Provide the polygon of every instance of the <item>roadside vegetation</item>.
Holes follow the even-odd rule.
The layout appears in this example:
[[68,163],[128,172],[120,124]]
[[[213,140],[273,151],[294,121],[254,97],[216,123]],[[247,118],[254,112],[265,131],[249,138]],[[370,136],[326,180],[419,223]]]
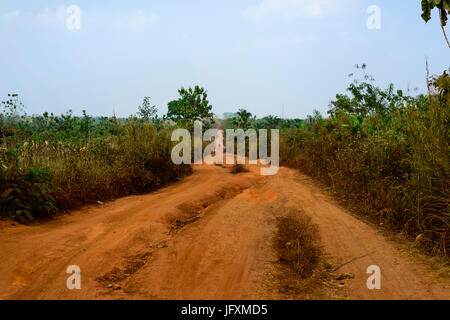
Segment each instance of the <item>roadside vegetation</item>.
[[[450,69],[439,76],[429,77],[427,68],[428,95],[411,96],[411,92],[396,91],[393,84],[383,90],[374,84],[374,79],[366,73],[366,64],[356,66],[358,72],[348,75],[354,79],[347,89],[348,94],[338,94],[330,106],[329,115],[326,119],[317,111],[305,121],[294,120],[294,129],[287,129],[287,125],[276,126],[283,121],[273,116],[254,122],[254,128],[266,124],[269,118],[273,128],[282,128],[281,154],[282,164],[300,168],[323,181],[343,199],[361,214],[371,217],[380,224],[392,230],[403,233],[421,247],[433,254],[447,257],[450,244],[450,223],[449,196],[450,174],[449,131],[450,101]],[[450,47],[445,29],[450,11],[450,0],[422,0],[422,17],[427,23],[431,18],[432,11],[437,9],[445,40]],[[362,73],[361,79],[355,78]]]
[[399,90],[395,92],[393,84],[383,91],[373,84],[373,79],[365,73],[365,65],[357,69],[363,72],[363,80],[354,80],[348,88],[349,95],[337,95],[335,100],[330,105],[329,117],[325,118],[317,112],[307,119],[300,130],[284,130],[281,143],[282,163],[299,168],[308,173],[319,178],[345,199],[356,206],[360,214],[371,216],[379,223],[396,231],[401,231],[436,255],[447,256],[450,243],[449,227],[450,223],[449,198],[450,168],[449,137],[450,95],[450,78],[447,72],[428,80],[429,86],[429,94],[412,97]]
[[171,134],[174,123],[158,118],[156,107],[151,105],[149,97],[145,98],[137,114],[126,119],[118,119],[114,117],[91,118],[84,110],[82,117],[74,116],[71,111],[59,116],[48,114],[27,116],[18,95],[12,94],[1,104],[2,112],[0,116],[0,216],[26,223],[36,218],[49,217],[58,212],[79,207],[84,204],[97,203],[123,196],[148,192],[177,181],[191,172],[190,166],[175,166],[171,160],[171,152],[173,145]]
[[306,119],[287,120],[272,116],[258,119],[242,108],[230,118],[220,121],[223,128],[235,128],[243,125],[246,129],[280,129],[280,164],[297,168],[318,178],[336,192],[339,198],[362,215],[395,232],[401,232],[418,246],[435,255],[447,256],[450,243],[450,215],[449,206],[450,164],[449,142],[450,90],[450,69],[439,76],[427,77],[428,94],[414,94],[416,89],[405,92],[395,89],[393,83],[384,89],[376,86],[375,81],[367,72],[367,64],[355,65],[356,70],[349,75],[351,82],[345,94],[337,94],[335,100],[331,102],[328,116],[324,117],[317,111]]

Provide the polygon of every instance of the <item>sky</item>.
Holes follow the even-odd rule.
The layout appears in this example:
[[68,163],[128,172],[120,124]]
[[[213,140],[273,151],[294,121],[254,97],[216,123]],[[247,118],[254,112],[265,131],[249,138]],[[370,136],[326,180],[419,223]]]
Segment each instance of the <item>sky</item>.
[[[377,84],[383,88],[393,82],[398,89],[417,88],[424,93],[426,88],[425,55],[429,60],[431,74],[439,74],[450,67],[450,51],[445,42],[438,20],[438,13],[434,11],[432,20],[427,24],[421,19],[420,0],[151,0],[105,1],[81,0],[61,1],[1,0],[0,5],[0,101],[10,93],[19,93],[28,114],[40,114],[46,111],[59,114],[71,109],[78,115],[85,109],[90,115],[127,116],[135,113],[143,98],[149,96],[161,115],[167,112],[167,102],[178,98],[178,88],[199,85],[206,88],[214,113],[219,114],[245,108],[259,117],[270,115],[288,118],[304,118],[316,109],[326,115],[329,103],[337,93],[344,93],[355,64],[366,63]],[[380,9],[380,20],[374,19],[374,11],[366,11],[373,5]],[[72,5],[80,9],[79,21],[70,9]],[[378,28],[367,28],[367,20],[380,23]]]

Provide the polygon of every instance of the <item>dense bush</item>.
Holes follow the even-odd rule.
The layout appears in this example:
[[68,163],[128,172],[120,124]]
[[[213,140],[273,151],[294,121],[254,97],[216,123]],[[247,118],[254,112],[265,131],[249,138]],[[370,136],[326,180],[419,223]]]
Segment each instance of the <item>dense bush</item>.
[[343,197],[358,205],[361,212],[372,216],[385,225],[400,231],[405,231],[414,239],[421,239],[420,242],[436,254],[446,255],[450,243],[449,180],[450,176],[449,145],[450,77],[445,72],[441,77],[430,80],[430,96],[406,97],[399,91],[394,93],[392,85],[384,92],[368,81],[361,84],[355,82],[348,88],[352,96],[339,95],[333,103],[329,118],[324,119],[317,112],[314,117],[310,117],[302,130],[283,130],[281,144],[281,157],[284,164],[299,167],[323,180]]
[[0,215],[25,223],[36,217],[50,216],[57,211],[74,208],[83,204],[112,199],[122,196],[147,192],[166,185],[179,179],[190,172],[190,166],[174,166],[170,156],[173,145],[170,138],[171,129],[153,118],[153,123],[147,117],[123,119],[109,118],[91,118],[84,111],[82,117],[74,117],[70,111],[66,115],[56,116],[45,113],[41,116],[31,116],[19,115],[17,105],[21,105],[17,95],[11,95],[9,100],[3,103],[4,110],[0,115],[0,126],[2,142],[0,153]]

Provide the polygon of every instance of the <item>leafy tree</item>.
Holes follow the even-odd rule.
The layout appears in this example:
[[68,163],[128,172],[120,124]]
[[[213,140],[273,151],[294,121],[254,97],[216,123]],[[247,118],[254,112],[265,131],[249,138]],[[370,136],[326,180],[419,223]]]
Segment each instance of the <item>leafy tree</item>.
[[143,101],[141,106],[138,107],[138,115],[142,120],[147,121],[152,121],[156,119],[157,118],[157,114],[158,108],[154,105],[152,106],[150,102],[150,97],[144,97]]
[[[360,121],[369,115],[374,114],[378,114],[385,117],[394,109],[396,109],[400,104],[406,100],[401,90],[395,92],[392,84],[384,91],[373,84],[374,79],[365,72],[366,66],[364,63],[362,66],[356,65],[356,69],[362,69],[364,74],[363,80],[354,80],[346,90],[352,95],[350,96],[343,94],[336,94],[336,100],[331,102],[329,114],[333,116],[339,113],[344,113],[356,116]],[[355,75],[350,73],[349,77],[353,77]]]
[[180,99],[172,101],[168,103],[168,109],[167,118],[192,129],[194,121],[199,120],[203,121],[206,127],[210,126],[213,121],[212,105],[209,104],[207,92],[204,88],[200,88],[198,85],[193,88],[186,89],[183,87],[177,91],[180,96]]
[[246,130],[249,128],[250,121],[252,117],[252,114],[246,110],[244,109],[239,109],[239,111],[237,113],[237,117],[234,117],[233,120],[233,124],[239,128]]
[[433,9],[438,9],[439,11],[442,30],[445,38],[449,47],[450,47],[450,43],[448,39],[444,28],[447,24],[448,18],[449,13],[450,15],[450,0],[422,0],[422,17],[427,23],[431,18],[431,13]]
[[84,135],[86,141],[90,132],[94,127],[94,120],[91,116],[87,115],[86,109],[82,111],[83,116],[80,120],[80,129],[79,127],[80,132]]
[[25,108],[23,104],[20,99],[18,94],[8,94],[8,99],[4,101],[1,101],[0,106],[0,138],[14,134],[15,128],[21,116],[25,114]]
[[450,104],[450,68],[448,71],[444,71],[442,75],[440,76],[434,76],[432,80],[431,79],[431,84],[432,84],[435,97],[437,98],[440,104],[441,105],[445,106],[449,106]]
[[168,105],[168,112],[166,117],[169,119],[177,122],[183,119],[183,113],[180,100],[182,100],[180,99],[178,100],[174,100],[169,102]]
[[3,110],[2,113],[5,117],[12,118],[18,117],[18,116],[24,112],[24,106],[20,99],[18,94],[8,94],[8,98],[6,101],[2,101],[1,104]]

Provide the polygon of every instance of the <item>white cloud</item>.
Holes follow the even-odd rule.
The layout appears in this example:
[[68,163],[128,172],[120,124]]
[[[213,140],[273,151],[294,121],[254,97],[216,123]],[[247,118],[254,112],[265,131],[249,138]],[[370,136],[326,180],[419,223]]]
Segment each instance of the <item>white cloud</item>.
[[255,20],[272,19],[292,20],[301,17],[305,17],[314,18],[322,16],[327,13],[336,9],[338,5],[336,0],[264,0],[258,5],[247,8],[243,13],[244,16]]

